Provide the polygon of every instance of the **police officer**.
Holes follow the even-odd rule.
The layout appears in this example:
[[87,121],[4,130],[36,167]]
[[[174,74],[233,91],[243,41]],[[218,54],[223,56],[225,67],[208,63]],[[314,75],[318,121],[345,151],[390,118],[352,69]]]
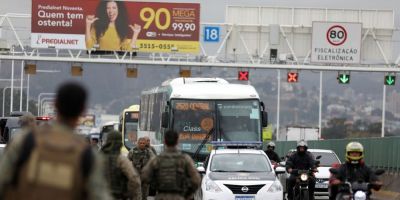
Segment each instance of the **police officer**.
[[281,160],[276,152],[274,151],[275,147],[275,143],[271,141],[267,145],[267,150],[265,152],[270,160],[276,163],[282,162],[281,161]]
[[19,117],[19,122],[18,122],[22,129],[32,129],[36,128],[36,120],[35,115],[34,117],[31,113],[27,113]]
[[177,149],[178,137],[178,133],[169,129],[164,135],[164,143],[166,147],[165,151],[150,161],[141,172],[142,183],[147,183],[154,182],[157,191],[156,200],[181,200],[190,199],[198,188],[201,181],[200,175],[194,166],[193,160],[186,154],[184,154]]
[[154,147],[152,146],[151,145],[150,138],[148,136],[144,136],[146,137],[142,137],[145,139],[146,143],[146,148],[147,148],[152,151],[154,155],[157,155],[157,153]]
[[64,84],[58,88],[56,96],[55,105],[57,113],[56,122],[49,126],[40,127],[36,130],[22,134],[14,139],[7,147],[0,162],[0,199],[52,199],[75,200],[84,199],[95,200],[112,199],[104,178],[103,164],[100,156],[92,150],[83,137],[76,135],[74,131],[78,123],[80,115],[84,112],[87,98],[87,91],[78,83],[69,82]]
[[112,131],[107,135],[105,143],[101,149],[101,152],[104,154],[105,170],[106,179],[114,199],[121,199],[140,200],[142,199],[141,192],[141,182],[139,174],[133,167],[130,161],[125,157],[120,154],[120,150],[122,146],[122,138],[121,134],[117,131]]
[[364,157],[364,149],[362,144],[358,142],[350,142],[346,147],[346,162],[339,167],[338,172],[335,176],[331,182],[331,188],[330,192],[329,199],[336,199],[337,191],[337,185],[346,181],[348,181],[351,183],[357,181],[362,181],[366,182],[371,183],[374,190],[379,190],[382,185],[382,183],[375,174],[374,171],[369,168],[365,163],[363,159]]
[[[313,156],[310,152],[307,151],[308,147],[306,141],[302,140],[297,143],[297,151],[292,154],[288,159],[286,163],[286,167],[287,171],[290,175],[290,176],[287,181],[287,185],[288,199],[291,200],[293,199],[293,189],[295,185],[296,181],[297,174],[292,174],[296,170],[310,170],[316,171],[316,162]],[[309,191],[309,199],[312,200],[314,199],[314,192],[315,184],[316,182],[315,177],[311,176],[309,178],[309,183],[308,187]]]
[[[151,144],[150,138],[147,136],[142,137],[145,139],[146,143],[146,148],[153,152],[153,153],[156,157],[157,153],[155,149]],[[149,185],[149,194],[147,195],[151,196],[155,196],[156,194],[156,192],[154,188],[154,184],[155,183]]]
[[[129,152],[128,155],[128,159],[132,161],[133,167],[140,173],[142,169],[154,155],[150,149],[146,148],[146,142],[144,138],[139,138],[136,147],[132,148]],[[142,198],[143,200],[147,200],[147,198],[149,190],[149,185],[147,184],[142,183]]]

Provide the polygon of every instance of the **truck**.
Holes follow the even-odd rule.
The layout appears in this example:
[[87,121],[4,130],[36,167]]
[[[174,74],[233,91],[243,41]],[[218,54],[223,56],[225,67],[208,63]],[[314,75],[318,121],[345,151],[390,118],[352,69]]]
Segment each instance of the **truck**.
[[288,141],[292,141],[307,140],[305,141],[312,140],[319,140],[319,128],[309,127],[290,126],[289,125],[286,129],[286,140]]

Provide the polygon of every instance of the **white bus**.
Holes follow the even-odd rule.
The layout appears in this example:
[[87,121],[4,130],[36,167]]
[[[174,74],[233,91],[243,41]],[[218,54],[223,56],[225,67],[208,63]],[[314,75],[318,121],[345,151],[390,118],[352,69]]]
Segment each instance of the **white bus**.
[[[250,85],[232,84],[221,78],[178,78],[166,81],[161,86],[142,92],[140,108],[139,130],[138,137],[149,136],[154,146],[160,150],[162,149],[163,139],[163,134],[167,129],[172,129],[178,132],[180,141],[179,146],[181,150],[192,155],[196,152],[199,146],[205,139],[209,135],[208,141],[262,141],[262,128],[267,125],[267,113],[254,87]],[[204,158],[210,151],[209,144],[200,150],[200,157]]]

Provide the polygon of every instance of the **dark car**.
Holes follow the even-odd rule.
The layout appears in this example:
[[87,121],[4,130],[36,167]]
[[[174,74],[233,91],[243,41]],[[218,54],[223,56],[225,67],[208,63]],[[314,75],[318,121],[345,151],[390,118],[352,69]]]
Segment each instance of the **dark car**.
[[1,143],[7,143],[13,138],[21,131],[21,127],[19,123],[19,117],[4,117],[0,119],[0,139]]

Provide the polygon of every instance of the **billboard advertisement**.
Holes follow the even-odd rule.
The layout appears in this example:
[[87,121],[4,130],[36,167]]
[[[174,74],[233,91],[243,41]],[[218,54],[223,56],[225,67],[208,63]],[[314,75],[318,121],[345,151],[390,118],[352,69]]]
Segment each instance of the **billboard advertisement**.
[[313,63],[323,63],[346,64],[359,64],[361,59],[361,47],[362,27],[361,23],[328,22],[327,22],[313,22],[311,61]]
[[91,50],[118,51],[160,52],[199,53],[200,8],[200,4],[196,3],[172,3],[117,1],[87,0],[32,0],[31,42],[31,46],[35,48],[49,48]]

